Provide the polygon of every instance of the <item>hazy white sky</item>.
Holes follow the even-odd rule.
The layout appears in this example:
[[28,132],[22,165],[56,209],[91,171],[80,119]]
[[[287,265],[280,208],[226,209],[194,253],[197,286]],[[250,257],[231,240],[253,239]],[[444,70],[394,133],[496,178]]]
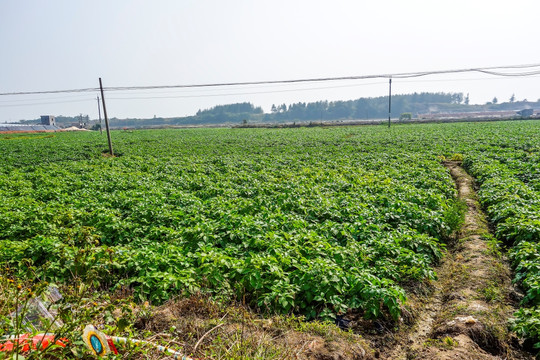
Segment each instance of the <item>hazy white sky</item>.
[[[465,68],[504,65],[540,63],[539,27],[536,20],[540,11],[538,0],[491,1],[479,0],[369,0],[229,0],[225,1],[211,0],[63,0],[0,0],[0,92],[33,91],[97,87],[100,76],[106,86],[168,85],[293,79]],[[271,104],[324,100],[347,100],[365,96],[387,96],[388,88],[386,79],[312,84],[236,87],[223,89],[111,92],[106,94],[109,117],[183,116],[219,104],[249,101],[269,111]],[[437,91],[470,93],[471,103],[484,103],[496,96],[504,102],[514,93],[517,99],[537,100],[540,96],[538,84],[540,77],[512,79],[476,74],[466,74],[393,81],[393,93]],[[96,93],[54,95],[0,96],[0,122],[36,118],[42,114],[65,115],[89,114],[91,118],[97,118]]]

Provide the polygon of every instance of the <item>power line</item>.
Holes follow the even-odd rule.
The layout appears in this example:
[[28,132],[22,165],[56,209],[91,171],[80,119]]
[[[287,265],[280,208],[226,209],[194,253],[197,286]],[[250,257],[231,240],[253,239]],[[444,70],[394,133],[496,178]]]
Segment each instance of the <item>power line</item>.
[[[204,94],[176,95],[170,91],[162,92],[169,95],[153,96],[146,96],[142,95],[140,96],[110,97],[109,100],[139,100],[162,99],[202,98],[211,97],[220,97],[246,95],[255,95],[281,93],[294,92],[313,91],[331,89],[346,88],[376,85],[387,84],[386,80],[375,82],[347,85],[327,86],[304,88],[298,88],[279,90],[269,90],[245,92],[223,93]],[[441,83],[444,82],[471,81],[502,80],[494,78],[487,79],[485,78],[467,78],[465,79],[448,79],[426,80],[408,80],[400,81],[400,83],[410,83],[433,82]],[[528,76],[531,77],[539,77],[540,74]],[[253,87],[257,89],[261,87]],[[149,94],[151,92],[145,92]]]
[[335,77],[320,78],[300,79],[286,80],[264,81],[239,82],[184,85],[145,86],[123,87],[110,87],[106,90],[113,91],[165,89],[178,88],[194,88],[211,87],[234,86],[252,85],[275,84],[288,84],[314,82],[336,81],[349,80],[360,80],[380,78],[409,78],[443,74],[458,73],[477,72],[500,76],[528,76],[540,74],[540,69],[533,71],[529,71],[522,73],[506,73],[491,71],[498,69],[516,69],[540,67],[540,64],[531,64],[527,65],[517,65],[477,68],[449,70],[416,72],[388,74],[366,75],[355,76]]
[[[316,78],[280,80],[219,83],[176,85],[133,86],[121,87],[113,87],[103,88],[107,91],[122,91],[163,89],[188,88],[222,87],[235,86],[258,85],[283,84],[288,84],[331,81],[360,80],[382,78],[394,78],[394,79],[419,77],[444,74],[477,72],[495,76],[512,77],[521,77],[539,75],[540,73],[540,64],[522,64],[520,65],[513,65],[489,67],[447,70],[415,72],[395,73],[368,75]],[[81,89],[53,90],[43,91],[34,91],[14,92],[0,93],[0,96],[29,95],[36,94],[80,93],[85,92],[97,92],[100,88],[83,88]],[[522,72],[502,72],[499,70],[524,69],[530,69],[533,68],[539,68]]]
[[0,103],[4,103],[8,102],[9,103],[18,102],[39,101],[44,101],[68,99],[85,98],[85,100],[88,99],[89,94],[80,94],[78,95],[69,95],[50,97],[29,98],[17,99],[4,100],[0,100]]
[[146,99],[165,99],[188,98],[213,97],[248,95],[266,94],[273,93],[282,93],[289,92],[306,91],[319,90],[339,88],[344,88],[364,86],[383,84],[386,84],[386,82],[378,81],[380,82],[375,82],[359,84],[349,85],[333,86],[329,86],[309,88],[301,88],[281,90],[256,91],[248,92],[232,93],[210,94],[184,95],[156,96],[146,96],[124,97],[112,97],[108,99],[115,100],[123,100]]
[[[505,77],[505,79],[495,78],[484,78],[477,77],[473,78],[463,78],[441,79],[434,79],[414,80],[416,79],[410,80],[406,80],[400,81],[400,85],[402,83],[416,83],[435,82],[439,83],[450,82],[474,81],[482,81],[493,80],[498,81],[502,80],[511,79],[511,77]],[[540,73],[535,75],[526,76],[529,78],[535,78],[540,76]]]
[[0,93],[0,96],[25,95],[42,94],[48,94],[69,93],[74,93],[91,92],[95,92],[99,90],[99,88],[84,88],[82,89],[78,89],[58,90],[36,91],[13,92],[5,93]]
[[33,103],[26,103],[10,104],[4,105],[6,104],[0,104],[0,108],[5,107],[16,107],[25,106],[46,105],[50,105],[67,103],[86,102],[90,101],[94,101],[94,99],[89,98],[91,99],[70,100],[64,101],[50,102],[45,100],[41,102]]
[[[172,96],[173,94],[186,93],[192,93],[195,91],[203,94],[209,92],[220,92],[237,91],[233,88],[226,88],[228,87],[221,88],[218,87],[214,88],[203,88],[195,90],[191,89],[166,89],[162,91],[158,91],[161,89],[153,90],[148,90],[144,89],[138,90],[134,90],[139,94],[168,94]],[[268,85],[264,85],[242,86],[242,90],[257,89],[266,89],[291,87],[291,84],[272,84]],[[369,85],[375,84],[377,83],[368,83],[362,84],[342,85],[321,87],[318,89],[337,87],[349,87]],[[126,91],[117,91],[116,94],[118,95],[131,94],[135,91],[130,90]],[[280,91],[278,90],[264,90],[267,91]],[[287,89],[286,91],[291,91],[291,89]]]

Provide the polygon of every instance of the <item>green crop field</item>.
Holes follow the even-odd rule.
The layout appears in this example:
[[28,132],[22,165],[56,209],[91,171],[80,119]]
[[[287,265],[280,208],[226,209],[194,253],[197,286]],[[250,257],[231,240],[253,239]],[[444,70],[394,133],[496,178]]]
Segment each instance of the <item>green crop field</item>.
[[517,121],[513,122],[416,125],[324,128],[268,129],[210,129],[126,131],[112,133],[117,158],[106,157],[106,138],[98,133],[57,133],[53,137],[0,135],[0,261],[9,276],[62,283],[80,279],[101,291],[131,289],[138,300],[158,304],[178,295],[204,293],[223,301],[239,300],[264,313],[293,313],[326,320],[353,310],[368,318],[399,318],[408,294],[420,284],[438,278],[434,270],[453,232],[462,224],[463,206],[457,199],[453,180],[441,162],[443,158],[463,159],[464,168],[477,180],[479,197],[497,238],[506,245],[516,274],[515,281],[527,292],[514,325],[519,334],[540,341],[540,121]]

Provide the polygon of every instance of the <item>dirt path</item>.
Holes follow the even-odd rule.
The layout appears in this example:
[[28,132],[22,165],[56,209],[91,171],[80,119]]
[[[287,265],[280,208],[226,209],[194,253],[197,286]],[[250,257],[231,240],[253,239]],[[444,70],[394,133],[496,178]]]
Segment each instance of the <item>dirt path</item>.
[[522,359],[534,358],[511,347],[518,342],[507,329],[508,320],[515,310],[512,299],[515,291],[511,284],[510,270],[489,231],[484,215],[479,206],[473,186],[473,180],[461,167],[458,162],[448,162],[444,164],[449,170],[458,190],[459,197],[466,205],[465,219],[455,244],[450,245],[447,255],[437,270],[439,280],[434,283],[435,289],[417,318],[416,325],[401,340],[396,347],[381,357],[387,359]]

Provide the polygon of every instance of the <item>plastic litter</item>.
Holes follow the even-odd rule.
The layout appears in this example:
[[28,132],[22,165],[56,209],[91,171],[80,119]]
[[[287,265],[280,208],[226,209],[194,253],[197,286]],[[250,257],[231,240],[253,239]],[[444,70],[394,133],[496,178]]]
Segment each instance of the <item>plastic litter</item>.
[[13,351],[19,349],[20,352],[26,352],[31,350],[44,349],[53,344],[65,347],[68,341],[67,339],[61,338],[57,340],[54,334],[41,333],[33,336],[29,334],[22,334],[18,336],[12,336],[4,338],[0,341],[0,352],[6,352]]
[[63,298],[57,287],[50,285],[41,296],[33,299],[30,299],[26,305],[22,305],[14,312],[10,314],[11,319],[16,319],[20,316],[22,316],[21,323],[22,327],[29,333],[34,333],[42,331],[45,329],[50,330],[54,330],[62,326],[61,320],[57,319],[57,313],[52,305]]
[[[65,347],[69,340],[65,338],[56,339],[54,333],[45,333],[43,329],[52,330],[59,329],[63,324],[57,317],[57,313],[53,304],[59,301],[63,298],[57,287],[53,286],[49,286],[42,296],[29,300],[26,304],[21,306],[14,312],[9,315],[16,321],[20,316],[22,326],[28,333],[0,338],[0,352],[16,351],[25,352],[33,350],[44,349],[53,344]],[[158,351],[166,353],[170,355],[176,360],[195,360],[175,350],[143,340],[124,338],[126,337],[109,336],[96,329],[93,325],[87,325],[84,330],[82,336],[83,340],[89,349],[98,357],[106,356],[111,353],[118,354],[115,344],[123,344],[127,343],[140,344],[147,344],[155,347]],[[38,332],[42,332],[36,335],[31,335]]]
[[168,353],[176,360],[194,360],[194,359],[186,356],[179,352],[172,349],[143,340],[124,338],[126,337],[109,336],[96,329],[93,325],[87,325],[83,334],[83,340],[96,356],[105,356],[110,353],[118,354],[115,344],[124,344],[128,343],[139,344],[147,344],[155,347],[158,351]]
[[83,332],[83,339],[88,348],[97,356],[105,356],[110,353],[118,354],[117,350],[111,338],[99,331],[92,325],[87,325]]

